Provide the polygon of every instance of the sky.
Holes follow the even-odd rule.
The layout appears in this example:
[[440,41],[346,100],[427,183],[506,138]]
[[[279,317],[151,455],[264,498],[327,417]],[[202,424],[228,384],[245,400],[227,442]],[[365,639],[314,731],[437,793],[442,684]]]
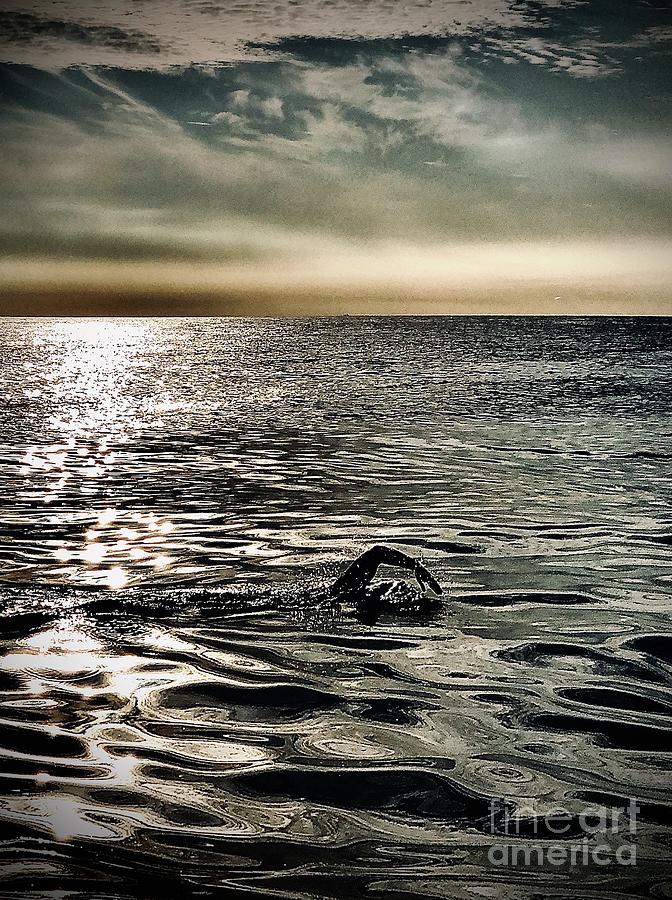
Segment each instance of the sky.
[[0,24],[0,314],[260,314],[409,313],[672,314],[672,11],[665,0],[155,0],[2,0]]

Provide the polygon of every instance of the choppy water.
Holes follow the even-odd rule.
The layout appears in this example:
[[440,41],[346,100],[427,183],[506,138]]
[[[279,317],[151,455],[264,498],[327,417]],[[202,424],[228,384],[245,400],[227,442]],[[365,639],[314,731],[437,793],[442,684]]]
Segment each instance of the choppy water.
[[[1,896],[131,897],[155,895],[420,898],[672,896],[672,628],[669,621],[672,541],[672,324],[669,320],[346,318],[326,320],[1,320],[3,398],[0,410],[0,571],[4,637],[0,662]],[[448,591],[441,611],[427,619],[382,618],[373,625],[301,608],[264,609],[257,598],[303,596],[332,578],[352,555],[378,541],[421,555]],[[640,802],[635,835],[588,836],[588,845],[633,843],[637,865],[498,865],[487,854],[492,846],[580,846],[587,834],[580,812],[624,806],[632,796]],[[237,599],[224,610],[197,593],[204,585],[223,586]],[[504,809],[524,815],[523,835],[505,835]],[[543,816],[565,808],[568,828],[557,838]]]

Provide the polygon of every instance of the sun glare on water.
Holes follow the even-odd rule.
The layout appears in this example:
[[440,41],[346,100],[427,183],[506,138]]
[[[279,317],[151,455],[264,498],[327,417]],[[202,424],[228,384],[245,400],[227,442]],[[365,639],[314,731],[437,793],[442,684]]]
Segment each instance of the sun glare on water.
[[41,386],[25,392],[34,408],[44,416],[45,445],[25,447],[19,462],[19,472],[24,480],[24,498],[53,512],[48,524],[67,530],[67,538],[45,540],[54,567],[49,573],[59,580],[102,585],[117,590],[151,573],[169,570],[176,557],[169,551],[179,545],[171,536],[177,526],[168,518],[134,504],[129,485],[129,501],[123,507],[110,503],[110,484],[118,486],[130,464],[128,450],[133,435],[161,425],[161,416],[172,400],[154,373],[149,355],[161,345],[161,326],[150,320],[34,320],[32,337],[33,347],[44,348]]

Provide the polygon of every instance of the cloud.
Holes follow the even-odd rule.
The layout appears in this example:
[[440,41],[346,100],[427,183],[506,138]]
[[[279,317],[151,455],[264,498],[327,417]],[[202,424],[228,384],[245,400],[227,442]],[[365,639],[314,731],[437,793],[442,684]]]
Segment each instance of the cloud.
[[[567,24],[555,26],[573,5],[517,6],[499,31],[464,26],[461,36],[352,39],[321,37],[280,40],[281,25],[266,29],[263,9],[248,30],[268,43],[241,51],[245,59],[228,65],[169,66],[174,53],[194,52],[193,32],[179,33],[177,7],[168,2],[166,16],[157,16],[156,40],[168,48],[147,68],[144,49],[110,45],[109,23],[86,21],[88,43],[58,30],[75,8],[65,0],[56,0],[49,18],[31,4],[31,26],[11,45],[32,52],[34,40],[76,44],[81,51],[136,59],[129,68],[84,66],[64,70],[10,66],[3,69],[2,127],[5,159],[0,170],[0,235],[13,259],[4,273],[28,285],[31,258],[38,277],[102,284],[148,291],[154,278],[161,285],[237,286],[236,290],[311,290],[429,291],[564,279],[606,285],[610,276],[631,284],[663,282],[661,238],[672,233],[672,174],[665,113],[658,100],[665,80],[638,75],[615,92],[608,81],[640,54],[643,41],[664,49],[667,32],[629,23],[627,32],[569,34]],[[347,27],[383,31],[383,8],[377,1],[359,5]],[[152,0],[145,0],[123,35],[150,34]],[[219,40],[218,10],[201,8],[194,15],[208,17],[211,40]],[[502,6],[492,3],[479,6],[480,27]],[[313,31],[333,27],[323,3]],[[127,6],[123,0],[105,5],[105,12],[118,17]],[[249,7],[235,2],[229,8],[234,25]],[[647,72],[645,59],[633,72]]]
[[[110,0],[95,5],[83,0],[5,0],[3,6],[10,25],[9,39],[0,48],[0,60],[53,68],[82,64],[126,67],[202,64],[266,57],[268,47],[274,48],[289,37],[326,38],[335,36],[367,40],[412,35],[427,36],[464,35],[476,29],[519,28],[534,24],[547,27],[546,13],[562,7],[562,0],[542,0],[513,3],[508,0],[413,0],[392,4],[385,0],[329,0],[281,0],[273,4],[247,0]],[[40,45],[34,43],[39,33]]]
[[[104,257],[107,240],[110,256],[187,259],[278,258],[316,253],[324,241],[361,245],[384,241],[437,243],[507,237],[529,240],[670,233],[672,181],[666,138],[652,134],[629,138],[613,135],[606,126],[569,130],[560,119],[539,125],[528,121],[519,102],[495,95],[451,53],[382,57],[339,66],[282,63],[271,85],[259,68],[241,72],[225,70],[214,76],[192,71],[142,77],[143,91],[131,89],[122,73],[88,71],[76,83],[67,75],[39,76],[38,83],[50,101],[41,109],[14,107],[2,126],[7,160],[0,171],[3,231],[18,252],[22,241],[33,253]],[[190,91],[193,104],[169,112],[148,97],[183,98]],[[60,114],[50,97],[65,91]],[[209,93],[212,111],[203,108],[203,97]]]
[[[529,309],[520,298],[551,297],[581,290],[583,310],[591,310],[589,296],[622,298],[630,291],[658,301],[654,311],[669,310],[670,243],[646,234],[661,231],[662,216],[669,216],[654,153],[643,174],[637,167],[636,147],[622,146],[621,164],[607,175],[623,185],[653,176],[661,207],[647,224],[648,209],[630,209],[626,229],[623,203],[590,188],[605,155],[603,132],[574,145],[587,179],[557,177],[570,138],[559,129],[555,138],[564,140],[553,165],[544,153],[545,164],[557,170],[542,184],[498,174],[499,158],[488,164],[487,145],[495,136],[515,142],[516,129],[501,115],[491,117],[476,84],[466,78],[457,92],[447,91],[443,110],[453,128],[437,124],[442,63],[413,60],[400,70],[384,60],[374,74],[367,66],[328,68],[319,79],[300,65],[283,79],[282,107],[303,108],[300,92],[310,90],[315,112],[305,114],[306,133],[288,138],[260,129],[256,89],[228,83],[232,111],[220,109],[243,123],[234,142],[217,134],[218,122],[195,132],[103,73],[89,73],[104,110],[99,120],[69,118],[45,111],[15,109],[2,126],[9,161],[0,171],[1,235],[7,252],[0,279],[6,298],[18,290],[11,309],[27,311],[25,291],[56,291],[59,297],[94,293],[105,311],[129,311],[128,299],[108,309],[104,297],[158,297],[153,312],[175,309],[167,298],[178,296],[184,312],[192,301],[200,311],[230,309],[222,298],[236,296],[237,312],[325,310],[321,298],[349,298],[342,308],[407,309],[417,302],[439,303],[463,291],[473,304],[490,295],[489,311]],[[431,133],[433,148],[456,142],[468,163],[408,167],[404,155],[396,167],[372,158],[377,134],[399,127],[398,140],[413,143]],[[391,69],[403,77],[404,90],[397,97],[381,73]],[[377,123],[375,133],[350,120],[356,114]],[[422,120],[424,83],[429,93],[426,122]],[[202,306],[205,296],[225,305]],[[357,96],[357,105],[345,105],[344,98]]]
[[575,78],[599,78],[620,73],[623,69],[622,64],[612,55],[607,54],[605,47],[595,40],[581,39],[574,43],[559,43],[538,36],[530,37],[518,37],[510,35],[505,37],[484,36],[481,46],[485,57],[492,56],[503,58],[510,63],[526,62],[532,65],[544,66],[557,73],[567,74]]
[[0,10],[0,45],[22,45],[43,44],[45,39],[59,39],[69,42],[137,53],[146,53],[159,54],[163,48],[161,43],[153,36],[145,32],[132,29],[125,29],[112,25],[87,25],[74,21],[67,21],[40,16],[29,13]]
[[593,140],[576,146],[577,162],[587,168],[611,178],[620,183],[641,185],[669,191],[672,186],[672,148],[668,139],[663,136],[651,136],[626,138],[602,135],[598,131]]
[[65,260],[7,258],[0,263],[0,282],[3,286],[2,312],[14,314],[47,313],[176,314],[318,314],[340,312],[466,313],[671,314],[672,241],[559,242],[485,242],[430,244],[381,243],[365,250],[332,240],[311,251],[269,266],[236,263],[191,265],[180,262],[89,262]]
[[291,292],[368,292],[373,296],[441,296],[444,291],[531,291],[552,283],[553,298],[571,283],[584,290],[662,290],[669,277],[667,236],[672,235],[672,164],[669,141],[669,73],[670,31],[653,5],[609,0],[528,2],[524,0],[411,0],[404,5],[381,0],[295,0],[265,5],[243,0],[107,0],[5,0],[3,56],[18,63],[0,67],[4,161],[0,169],[0,234],[8,255],[0,281],[20,291],[52,279],[55,286],[116,292],[188,291]]
[[334,69],[328,66],[313,66],[304,70],[303,79],[305,92],[339,110],[358,110],[370,116],[380,128],[392,128],[413,137],[426,137],[447,148],[471,148],[483,145],[488,139],[520,133],[523,128],[516,102],[494,101],[488,97],[476,72],[460,64],[459,55],[449,50],[434,53],[388,56],[384,54],[371,58],[362,58],[356,63]]
[[[335,63],[339,56],[351,60],[354,52],[424,53],[454,47],[482,66],[501,63],[542,69],[573,80],[592,81],[622,76],[633,67],[633,57],[645,50],[650,57],[670,55],[670,28],[656,5],[639,0],[430,0],[410,0],[403,4],[390,4],[388,0],[329,0],[280,0],[272,4],[241,0],[110,0],[95,5],[80,0],[5,0],[1,21],[0,60],[55,70],[80,65],[152,70],[195,65],[210,69],[252,60],[269,62],[281,58],[302,59],[311,64]],[[281,107],[266,110],[281,119]]]

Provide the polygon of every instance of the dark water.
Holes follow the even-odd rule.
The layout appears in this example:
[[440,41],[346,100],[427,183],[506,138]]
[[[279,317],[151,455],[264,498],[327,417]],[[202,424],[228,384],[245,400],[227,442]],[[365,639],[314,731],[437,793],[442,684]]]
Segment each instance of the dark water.
[[[672,441],[672,324],[669,320],[347,319],[322,320],[3,320],[0,324],[3,388],[0,416],[0,571],[4,637],[0,662],[1,897],[260,896],[264,897],[497,898],[672,896],[672,624]],[[447,590],[441,610],[430,618],[382,618],[373,625],[291,602],[323,587],[359,550],[382,541],[421,556]],[[492,847],[593,848],[607,843],[606,864],[498,863]],[[615,808],[619,830],[587,829],[587,814]],[[635,834],[624,833],[622,812],[631,797],[638,801]],[[636,866],[619,864],[614,851],[623,844],[636,848]],[[202,591],[207,585],[227,590],[227,606]]]

